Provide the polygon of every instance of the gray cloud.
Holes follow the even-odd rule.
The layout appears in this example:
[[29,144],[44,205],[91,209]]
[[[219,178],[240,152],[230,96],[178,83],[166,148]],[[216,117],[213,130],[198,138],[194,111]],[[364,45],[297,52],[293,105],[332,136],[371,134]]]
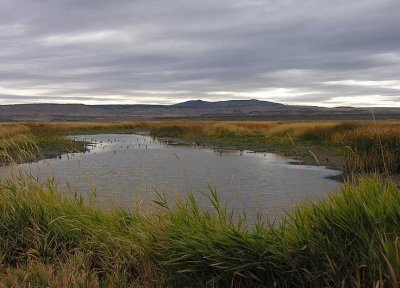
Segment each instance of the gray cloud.
[[0,104],[40,102],[127,103],[170,103],[199,98],[210,100],[254,98],[295,104],[338,105],[367,105],[400,106],[400,85],[382,85],[382,81],[400,81],[400,3],[396,0],[333,1],[323,0],[306,0],[301,2],[293,0],[267,1],[248,0],[194,1],[146,1],[70,0],[50,1],[6,0],[0,2]]

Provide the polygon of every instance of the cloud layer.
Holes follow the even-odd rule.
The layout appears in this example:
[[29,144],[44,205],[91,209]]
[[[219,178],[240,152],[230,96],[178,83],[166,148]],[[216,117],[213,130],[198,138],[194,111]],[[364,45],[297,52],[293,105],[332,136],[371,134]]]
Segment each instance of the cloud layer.
[[329,1],[325,0],[268,0],[172,1],[154,0],[119,1],[51,0],[5,0],[0,2],[0,104],[49,102],[98,104],[115,103],[119,104],[139,103],[169,104],[192,99],[217,100],[254,98],[292,104],[331,106],[351,105],[356,106],[400,106],[400,0]]

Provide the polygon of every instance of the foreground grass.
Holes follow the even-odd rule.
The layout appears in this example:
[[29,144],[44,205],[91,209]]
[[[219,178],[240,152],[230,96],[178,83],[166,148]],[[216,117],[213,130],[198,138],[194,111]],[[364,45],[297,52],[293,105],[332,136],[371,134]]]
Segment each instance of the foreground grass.
[[400,282],[400,190],[398,184],[384,183],[376,177],[363,178],[356,184],[344,184],[339,193],[329,195],[328,199],[314,204],[305,203],[289,213],[288,217],[273,225],[263,224],[261,218],[250,228],[246,228],[242,216],[230,212],[220,205],[216,192],[210,191],[209,198],[215,210],[208,212],[200,209],[192,195],[170,208],[162,196],[156,199],[154,210],[150,212],[117,210],[107,211],[98,210],[85,204],[80,197],[65,199],[50,181],[40,183],[29,175],[0,182],[0,286],[9,287],[105,287],[275,287],[396,287]]

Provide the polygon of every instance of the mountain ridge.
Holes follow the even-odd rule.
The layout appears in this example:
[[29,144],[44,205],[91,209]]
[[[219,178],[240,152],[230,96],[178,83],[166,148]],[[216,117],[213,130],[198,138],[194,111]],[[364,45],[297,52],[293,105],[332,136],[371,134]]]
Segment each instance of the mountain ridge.
[[27,104],[0,105],[0,121],[4,122],[9,121],[117,121],[179,119],[227,119],[232,120],[236,119],[274,120],[324,120],[330,119],[345,120],[358,119],[373,120],[371,109],[376,119],[400,119],[400,108],[366,107],[352,107],[344,106],[332,108],[300,105],[291,105],[254,99],[246,100],[230,100],[211,102],[198,99],[170,105],[132,104],[93,105],[79,104],[61,104],[49,103]]

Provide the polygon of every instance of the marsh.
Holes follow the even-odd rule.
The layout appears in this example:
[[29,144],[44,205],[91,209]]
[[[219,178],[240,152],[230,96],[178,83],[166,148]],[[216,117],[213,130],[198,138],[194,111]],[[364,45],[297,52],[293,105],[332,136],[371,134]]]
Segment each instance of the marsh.
[[[100,134],[98,135],[83,135],[71,136],[72,139],[91,142],[87,153],[74,153],[64,154],[59,158],[43,160],[36,163],[27,163],[11,167],[15,172],[21,168],[44,179],[54,176],[60,188],[65,191],[70,190],[76,191],[102,208],[112,208],[119,207],[129,209],[136,206],[145,206],[160,193],[164,194],[168,199],[173,200],[178,197],[184,197],[190,191],[196,195],[201,203],[203,193],[207,194],[210,187],[215,188],[223,201],[231,208],[246,211],[249,217],[255,216],[258,210],[273,217],[283,210],[289,210],[292,205],[307,199],[317,199],[325,196],[327,191],[335,191],[339,183],[326,177],[339,175],[339,171],[316,166],[292,165],[289,158],[270,153],[254,153],[250,151],[228,150],[218,150],[187,145],[170,145],[149,136],[130,134]],[[202,203],[207,208],[208,200]]]

